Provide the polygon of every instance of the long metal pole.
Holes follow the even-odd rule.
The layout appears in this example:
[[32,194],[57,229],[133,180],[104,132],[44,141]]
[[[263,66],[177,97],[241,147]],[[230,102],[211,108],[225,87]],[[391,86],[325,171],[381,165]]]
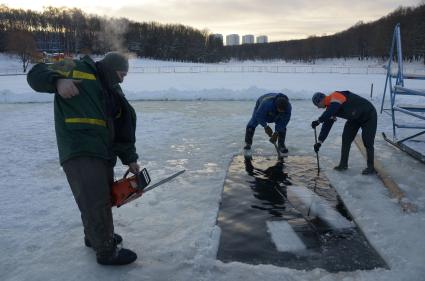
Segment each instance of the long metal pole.
[[[317,173],[318,175],[320,174],[320,170],[319,157],[318,152],[316,152],[317,166],[317,171],[318,169]],[[314,128],[315,142],[317,145],[317,133],[316,128]]]

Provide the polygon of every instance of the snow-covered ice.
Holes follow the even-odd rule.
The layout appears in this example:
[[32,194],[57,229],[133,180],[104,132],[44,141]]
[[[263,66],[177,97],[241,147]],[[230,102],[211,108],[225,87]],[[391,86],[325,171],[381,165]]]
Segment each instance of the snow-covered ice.
[[[244,131],[254,105],[252,100],[268,91],[282,91],[292,99],[293,115],[288,127],[287,145],[292,155],[313,155],[314,136],[309,123],[322,113],[312,105],[310,99],[312,92],[319,90],[326,92],[338,89],[348,89],[367,97],[370,93],[370,85],[374,82],[374,103],[378,107],[385,79],[383,75],[235,73],[129,74],[123,86],[129,99],[181,99],[189,101],[132,101],[138,115],[137,144],[141,164],[148,169],[154,181],[181,169],[186,169],[186,173],[169,183],[151,191],[135,202],[114,210],[115,230],[124,237],[124,245],[140,254],[136,264],[118,268],[103,267],[96,264],[93,251],[84,247],[80,216],[64,174],[59,165],[54,131],[53,104],[51,95],[33,92],[26,84],[25,76],[0,77],[0,149],[3,153],[0,169],[2,195],[0,201],[0,280],[242,280],[246,281],[263,280],[363,280],[423,280],[425,273],[425,189],[425,166],[389,145],[378,135],[376,139],[376,157],[405,192],[408,200],[418,206],[418,213],[404,213],[377,177],[360,175],[365,162],[357,148],[353,145],[350,156],[350,169],[342,174],[331,170],[338,162],[343,121],[338,120],[320,151],[321,167],[370,242],[392,269],[333,273],[320,269],[308,271],[265,265],[249,265],[236,262],[225,264],[215,259],[221,231],[216,225],[219,204],[229,162],[235,154],[242,153]],[[259,128],[254,138],[253,153],[259,155],[272,155],[275,151]],[[387,115],[379,115],[378,132],[390,130],[391,120]],[[119,164],[116,168],[116,176],[120,177],[126,169]]]
[[[302,186],[287,186],[287,195],[288,201],[293,205],[298,207],[296,208],[306,209],[311,216],[315,216],[326,222],[334,229],[343,229],[356,227],[338,212],[327,200],[320,196],[315,193],[306,187]],[[296,202],[297,204],[292,203]]]
[[295,232],[288,222],[283,220],[281,221],[267,221],[268,232],[271,234],[272,240],[276,247],[278,251],[283,252],[294,252],[303,250],[307,249],[305,245]]

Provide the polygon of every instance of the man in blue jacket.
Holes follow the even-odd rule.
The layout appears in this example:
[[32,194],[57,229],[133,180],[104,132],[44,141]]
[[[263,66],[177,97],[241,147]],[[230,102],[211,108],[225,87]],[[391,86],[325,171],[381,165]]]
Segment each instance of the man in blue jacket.
[[[244,148],[246,154],[249,155],[256,127],[260,124],[264,128],[265,132],[270,138],[270,142],[275,143],[278,141],[278,149],[283,154],[287,154],[288,150],[285,145],[286,133],[286,128],[291,116],[292,107],[287,96],[281,93],[268,93],[258,98],[251,119],[247,125],[246,129],[245,140],[246,144]],[[267,123],[275,123],[275,132],[269,127]]]

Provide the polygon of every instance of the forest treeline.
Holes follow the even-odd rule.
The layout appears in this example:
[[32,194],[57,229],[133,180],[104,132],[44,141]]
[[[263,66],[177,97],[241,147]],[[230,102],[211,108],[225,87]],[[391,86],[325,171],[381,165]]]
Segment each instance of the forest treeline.
[[223,46],[223,42],[205,30],[200,30],[187,26],[175,24],[162,24],[154,22],[137,22],[122,18],[109,18],[85,13],[79,9],[47,7],[41,12],[36,11],[10,8],[4,5],[0,5],[0,52],[12,52],[12,48],[17,48],[15,41],[27,41],[26,48],[51,49],[56,49],[66,53],[77,53],[102,54],[111,50],[131,51],[139,56],[157,59],[202,62],[213,62],[226,61],[232,58],[241,60],[256,59],[263,60],[276,59],[312,61],[319,58],[340,58],[357,57],[361,59],[372,57],[388,57],[394,27],[397,23],[401,23],[403,51],[405,59],[423,59],[425,55],[425,3],[415,7],[401,7],[379,20],[367,23],[360,22],[347,30],[332,35],[319,37],[313,36],[306,39],[257,44],[250,44],[234,46]]
[[319,58],[340,58],[357,57],[360,59],[366,59],[369,57],[375,57],[388,58],[392,40],[394,28],[397,23],[400,23],[403,54],[404,60],[417,60],[424,59],[425,55],[425,3],[416,7],[401,7],[389,14],[375,21],[367,23],[359,22],[347,30],[332,35],[317,37],[313,36],[306,39],[298,40],[294,40],[264,44],[233,46],[226,47],[224,57],[233,57],[241,60],[254,59],[277,59],[312,61]]
[[187,26],[171,24],[161,24],[153,22],[147,23],[134,22],[124,18],[117,19],[85,14],[82,10],[65,8],[47,7],[41,12],[9,8],[4,5],[0,5],[0,52],[8,51],[8,44],[14,37],[15,33],[25,33],[34,39],[40,49],[55,49],[67,53],[81,53],[102,54],[110,50],[132,51],[140,56],[161,59],[168,59],[190,61],[210,61],[208,54],[215,54],[210,45],[217,44],[213,38],[209,39],[208,33]]

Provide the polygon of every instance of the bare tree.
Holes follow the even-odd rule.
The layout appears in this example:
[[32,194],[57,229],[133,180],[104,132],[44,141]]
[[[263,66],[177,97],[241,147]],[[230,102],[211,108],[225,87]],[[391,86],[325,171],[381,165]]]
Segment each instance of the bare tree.
[[6,48],[8,52],[15,55],[19,58],[22,63],[24,73],[26,72],[28,65],[31,59],[35,54],[37,50],[36,42],[33,36],[30,32],[24,31],[16,31],[8,34],[7,39],[7,43]]

